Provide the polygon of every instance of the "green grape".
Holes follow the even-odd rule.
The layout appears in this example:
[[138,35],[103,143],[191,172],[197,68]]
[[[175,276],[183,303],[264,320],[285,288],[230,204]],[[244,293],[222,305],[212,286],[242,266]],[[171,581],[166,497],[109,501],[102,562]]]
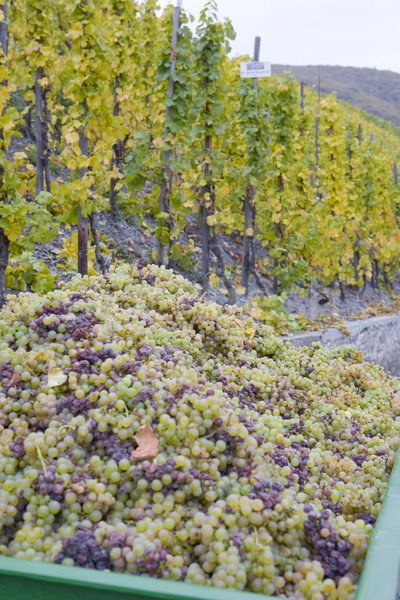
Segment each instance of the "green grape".
[[[110,271],[109,277],[76,278],[44,297],[33,294],[13,299],[3,308],[0,329],[0,553],[18,558],[95,568],[307,600],[333,600],[353,598],[400,440],[400,393],[398,383],[376,365],[365,363],[355,349],[295,348],[276,337],[268,327],[257,324],[237,308],[199,301],[191,284],[162,267],[149,266],[142,269],[126,265]],[[142,427],[150,427],[151,436],[140,442]]]

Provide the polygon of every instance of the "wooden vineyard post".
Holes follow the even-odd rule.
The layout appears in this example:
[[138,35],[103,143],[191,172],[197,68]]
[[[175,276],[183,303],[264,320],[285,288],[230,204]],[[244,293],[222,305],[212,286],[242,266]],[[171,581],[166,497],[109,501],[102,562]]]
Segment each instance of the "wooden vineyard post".
[[[254,62],[259,62],[260,56],[261,37],[260,36],[256,36],[255,40],[254,51]],[[254,90],[258,93],[258,79],[253,77],[252,82]]]
[[[0,310],[6,301],[6,296],[5,273],[8,265],[9,257],[9,240],[3,229],[0,228]],[[0,37],[1,51],[3,55],[3,60],[6,64],[8,52],[8,35],[7,12],[7,0],[4,0],[4,3],[2,7],[3,18],[0,24]],[[1,83],[2,86],[7,86],[9,81],[5,78]],[[0,140],[3,140],[3,132],[0,130]],[[4,105],[3,116],[5,111],[5,107]],[[4,173],[4,169],[1,173],[2,176]]]
[[[83,215],[81,206],[78,202],[78,272],[83,276],[88,274],[88,218]],[[79,145],[82,156],[88,156],[88,141],[84,129],[81,129],[79,136]],[[86,171],[86,167],[79,170],[79,178],[83,177]]]
[[320,188],[319,165],[319,126],[320,104],[320,78],[318,78],[318,101],[317,116],[315,120],[315,182],[317,190],[317,197],[319,201],[321,198]]
[[[202,201],[200,205],[199,222],[202,247],[201,260],[201,267],[203,291],[207,292],[209,288],[210,262],[210,248],[211,236],[210,227],[207,220],[209,215],[209,213],[204,196],[208,193],[211,198],[212,191],[212,187],[209,182],[206,186],[202,188]],[[211,160],[212,144],[212,135],[206,135],[204,145],[204,151],[206,156]],[[205,180],[210,174],[210,162],[205,162],[203,174]]]
[[[178,40],[178,36],[180,20],[180,15],[182,4],[182,0],[177,0],[177,4],[174,9],[173,14],[172,39],[171,42],[171,59],[170,74],[168,84],[166,110],[166,118],[164,136],[164,143],[167,142],[170,132],[168,123],[171,113],[171,106],[170,102],[173,98],[175,81],[174,76],[176,69],[177,56],[176,55],[176,47]],[[163,149],[162,156],[161,187],[158,205],[160,213],[166,213],[168,208],[169,182],[171,149]],[[160,267],[164,262],[165,254],[165,246],[162,240],[158,240],[157,245],[157,263]]]
[[301,85],[300,89],[301,95],[301,110],[303,114],[304,112],[304,81],[301,81]]
[[43,77],[43,67],[39,67],[36,69],[35,82],[35,126],[36,148],[36,186],[35,191],[37,195],[44,190],[44,148],[43,137],[44,139],[43,131],[44,127],[43,116],[43,89],[40,81]]
[[349,130],[348,133],[348,141],[349,139],[348,148],[348,154],[350,173],[350,177],[351,179],[352,167],[352,163],[351,165],[352,157],[351,141],[352,137],[351,130]]
[[[78,265],[77,263],[78,273],[84,276],[88,274],[88,218],[83,215],[82,208],[78,200]],[[81,155],[87,157],[88,155],[88,141],[85,130],[85,125],[82,126],[79,132],[79,146]],[[84,121],[86,124],[86,120],[88,112],[86,101],[83,101],[82,105],[84,112]],[[81,180],[87,171],[86,167],[79,169],[78,176]],[[88,0],[84,0],[85,7],[88,7]]]
[[[110,205],[112,218],[116,221],[118,216],[117,195],[117,191],[116,186],[119,179],[112,177],[110,181]],[[112,165],[116,166],[120,169],[121,155],[121,146],[124,144],[119,140],[113,145],[113,152]],[[114,93],[114,98],[113,117],[118,117],[120,108],[118,98],[119,79],[117,75],[115,80]]]
[[[7,10],[7,0],[4,1],[2,8],[3,18],[0,24],[0,41],[1,49],[6,60],[7,60],[8,50],[8,33]],[[7,85],[7,81],[3,81],[1,85]]]
[[[395,186],[398,187],[398,173],[397,164],[394,160],[393,165],[393,178]],[[395,210],[396,221],[399,222],[399,209],[397,204]]]
[[[243,257],[241,279],[241,286],[246,288],[246,294],[248,296],[249,280],[251,265],[251,257],[254,256],[254,230],[256,214],[255,213],[254,199],[255,193],[254,187],[249,181],[248,183],[245,196],[243,209],[244,211],[244,225],[243,248]],[[255,39],[253,60],[259,63],[260,57],[261,37],[257,36]],[[258,80],[256,77],[252,79],[253,88],[258,95]]]

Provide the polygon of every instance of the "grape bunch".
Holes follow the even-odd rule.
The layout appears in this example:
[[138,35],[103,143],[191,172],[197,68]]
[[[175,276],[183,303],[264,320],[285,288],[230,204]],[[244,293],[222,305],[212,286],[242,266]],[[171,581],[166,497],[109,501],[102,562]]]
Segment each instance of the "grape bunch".
[[126,265],[116,268],[104,277],[78,277],[43,297],[27,293],[11,298],[0,314],[0,555],[133,574],[305,600],[352,600],[400,440],[400,394],[397,381],[379,367],[365,362],[355,349],[296,348],[276,337],[270,328],[256,323],[237,308],[201,301],[191,284],[166,269],[153,266],[141,268]]

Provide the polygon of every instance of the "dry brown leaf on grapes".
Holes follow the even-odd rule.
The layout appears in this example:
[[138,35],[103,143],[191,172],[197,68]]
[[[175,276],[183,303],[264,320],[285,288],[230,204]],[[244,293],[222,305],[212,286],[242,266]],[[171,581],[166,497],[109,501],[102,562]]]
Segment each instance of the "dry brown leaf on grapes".
[[21,377],[20,373],[17,371],[15,371],[9,381],[9,385],[14,385],[20,382],[22,378]]
[[137,442],[138,446],[135,450],[133,450],[131,455],[133,459],[139,460],[143,460],[157,457],[159,450],[159,445],[158,440],[154,434],[150,425],[147,424],[139,428],[138,433],[134,436],[134,440]]
[[157,462],[156,458],[154,458],[150,466],[149,470],[150,474],[154,474],[156,470],[157,466]]

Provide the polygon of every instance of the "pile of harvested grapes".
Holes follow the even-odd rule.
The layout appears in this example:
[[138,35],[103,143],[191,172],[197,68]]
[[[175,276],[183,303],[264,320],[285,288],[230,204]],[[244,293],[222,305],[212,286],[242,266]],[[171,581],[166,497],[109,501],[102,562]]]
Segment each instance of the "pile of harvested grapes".
[[0,555],[122,572],[308,600],[340,600],[353,598],[400,438],[400,394],[397,382],[378,367],[362,361],[361,355],[352,349],[296,348],[273,335],[272,330],[243,315],[239,309],[198,300],[196,290],[185,280],[162,268],[123,266],[104,277],[78,278],[44,297],[26,293],[11,299],[0,315]]

